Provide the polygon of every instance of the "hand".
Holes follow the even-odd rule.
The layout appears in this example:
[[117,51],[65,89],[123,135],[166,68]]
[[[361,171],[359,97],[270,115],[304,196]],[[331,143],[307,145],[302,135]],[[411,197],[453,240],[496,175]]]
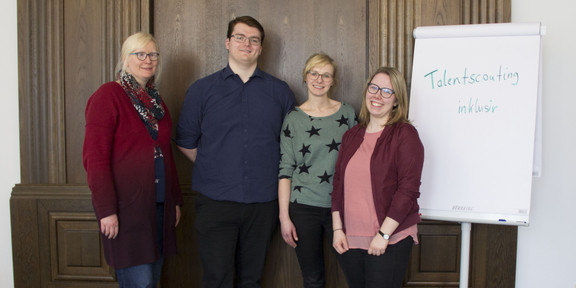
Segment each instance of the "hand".
[[281,222],[281,233],[284,240],[287,244],[294,248],[297,246],[298,237],[297,234],[295,226],[294,226],[292,221],[289,218],[287,219],[279,221]]
[[342,254],[349,250],[349,246],[348,245],[346,236],[342,229],[341,229],[334,231],[333,240],[333,246],[337,253]]
[[378,234],[376,235],[375,235],[371,242],[368,250],[368,254],[378,256],[383,255],[385,252],[389,242],[389,240],[385,240],[383,237]]
[[101,233],[106,237],[109,239],[115,239],[117,236],[119,232],[119,226],[117,214],[112,214],[112,215],[105,217],[100,220]]
[[176,218],[175,227],[178,226],[181,216],[181,210],[179,205],[176,205]]

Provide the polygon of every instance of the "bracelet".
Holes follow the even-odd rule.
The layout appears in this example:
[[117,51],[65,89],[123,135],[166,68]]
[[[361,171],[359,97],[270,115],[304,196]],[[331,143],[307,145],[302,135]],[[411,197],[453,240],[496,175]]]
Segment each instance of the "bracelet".
[[339,230],[344,230],[341,228],[336,228],[338,229],[333,229],[333,232],[335,232]]

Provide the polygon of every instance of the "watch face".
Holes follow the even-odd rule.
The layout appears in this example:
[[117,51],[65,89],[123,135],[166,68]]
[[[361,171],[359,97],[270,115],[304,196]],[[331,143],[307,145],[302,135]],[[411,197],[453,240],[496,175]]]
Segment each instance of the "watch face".
[[384,238],[382,239],[389,240],[390,236],[391,235],[386,234],[379,230],[378,233]]

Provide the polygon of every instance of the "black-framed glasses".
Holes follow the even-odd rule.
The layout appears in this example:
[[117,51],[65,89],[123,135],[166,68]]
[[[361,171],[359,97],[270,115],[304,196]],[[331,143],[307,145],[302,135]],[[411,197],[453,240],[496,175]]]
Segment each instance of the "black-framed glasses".
[[382,88],[377,85],[373,83],[369,83],[367,91],[371,94],[376,94],[379,90],[380,92],[380,93],[383,98],[390,98],[394,93],[395,95],[395,91],[389,88],[383,87]]
[[156,52],[144,53],[146,52],[132,52],[134,53],[130,53],[130,55],[136,55],[137,59],[138,59],[141,61],[147,60],[145,59],[148,57],[149,57],[151,61],[157,61],[159,57],[160,53]]
[[326,82],[329,82],[333,80],[333,75],[329,73],[327,73],[321,74],[315,71],[308,71],[307,75],[310,80],[314,81],[321,77],[322,80]]
[[235,39],[236,42],[241,43],[245,43],[247,39],[251,45],[257,46],[261,45],[261,39],[257,37],[248,37],[242,34],[234,34],[230,36],[232,37],[231,38]]

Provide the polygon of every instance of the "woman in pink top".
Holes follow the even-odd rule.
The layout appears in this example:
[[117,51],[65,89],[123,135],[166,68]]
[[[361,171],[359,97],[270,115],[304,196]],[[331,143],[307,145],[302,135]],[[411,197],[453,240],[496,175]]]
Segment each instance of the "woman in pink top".
[[343,137],[334,175],[332,196],[333,236],[333,246],[340,255],[339,260],[350,288],[363,287],[401,287],[406,271],[412,247],[417,241],[417,225],[420,221],[417,199],[420,194],[419,190],[424,157],[424,149],[416,130],[407,119],[408,99],[406,85],[403,75],[395,68],[381,67],[369,79],[364,90],[363,102],[359,116],[359,124],[346,132]]

